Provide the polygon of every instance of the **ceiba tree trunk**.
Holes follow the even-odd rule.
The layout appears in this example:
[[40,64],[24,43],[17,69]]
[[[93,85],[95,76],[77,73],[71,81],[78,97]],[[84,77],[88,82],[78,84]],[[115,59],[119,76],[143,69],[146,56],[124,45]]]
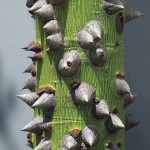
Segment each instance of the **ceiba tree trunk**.
[[[41,48],[40,54],[43,54],[34,58],[32,56],[32,60],[36,61],[36,91],[42,87],[49,87],[50,92],[45,90],[45,93],[52,93],[55,95],[57,103],[55,109],[49,112],[46,112],[34,106],[35,114],[34,112],[35,117],[40,115],[44,118],[44,122],[50,122],[51,126],[52,126],[50,132],[45,131],[44,136],[52,141],[52,149],[55,150],[63,149],[62,141],[65,135],[72,136],[78,143],[78,148],[73,149],[84,149],[81,143],[85,143],[85,148],[90,149],[99,150],[112,149],[113,145],[123,150],[125,149],[125,131],[124,127],[125,121],[125,113],[123,103],[123,96],[126,94],[131,94],[130,89],[126,82],[123,80],[124,76],[123,74],[124,68],[124,34],[123,30],[125,19],[125,14],[124,7],[125,0],[121,1],[123,5],[117,3],[113,5],[112,9],[106,9],[109,8],[107,4],[111,3],[110,1],[96,0],[71,0],[65,5],[52,5],[55,13],[53,20],[57,20],[60,24],[61,28],[61,32],[65,40],[64,45],[62,44],[60,49],[53,42],[49,43],[46,39],[49,35],[44,31],[43,27],[46,23],[38,13],[35,13],[36,25],[36,38],[35,42],[40,44]],[[59,67],[60,59],[76,58],[69,55],[65,58],[64,58],[64,54],[73,50],[80,54],[80,60],[82,57],[82,66],[81,64],[73,66],[73,68],[79,67],[75,73],[71,76],[64,72]],[[84,131],[85,127],[89,127],[89,125],[96,127],[96,133],[98,129],[98,140],[94,143],[90,145],[90,142],[84,138],[92,137],[92,133],[85,132],[86,136],[84,137]],[[102,114],[102,117],[98,117],[94,108],[98,104],[104,100],[108,105],[108,109],[105,105],[100,106],[107,110],[103,111],[107,114]],[[34,132],[32,135],[32,145],[33,150],[40,143],[41,138]],[[96,54],[100,54],[100,58],[107,57],[97,62],[97,59],[93,54],[94,49],[101,49],[101,45],[104,51]],[[93,41],[85,46],[86,40],[82,41],[83,30],[85,30],[88,37],[84,36],[87,40],[92,35]],[[75,129],[80,132],[74,138],[71,132]],[[94,92],[90,95],[91,89],[85,87],[89,85],[93,88]],[[96,34],[100,33],[102,37],[95,38]],[[79,89],[83,83],[88,84]],[[67,64],[70,68],[72,64],[67,62]],[[85,102],[81,102],[84,98],[88,101]],[[125,89],[120,89],[120,84]],[[79,94],[77,97],[76,92],[78,90]],[[97,31],[94,33],[95,25]],[[106,2],[106,8],[104,6],[104,2]],[[74,95],[72,95],[72,90],[74,90]],[[113,118],[114,115],[119,118]],[[84,94],[80,98],[80,94]],[[51,43],[54,44],[51,48]],[[57,39],[55,36],[54,41]],[[86,99],[86,95],[89,99]],[[37,98],[41,96],[40,94]]]
[[[71,0],[67,6],[55,6],[56,19],[59,21],[62,27],[62,31],[65,37],[66,41],[67,48],[62,51],[53,52],[48,55],[47,51],[46,40],[46,35],[44,32],[43,27],[44,25],[40,18],[36,17],[36,40],[41,43],[42,47],[43,61],[37,63],[37,80],[36,78],[37,85],[37,89],[42,86],[49,85],[53,86],[56,91],[57,105],[53,115],[52,122],[52,128],[51,135],[49,135],[52,140],[54,150],[59,150],[61,146],[61,142],[63,138],[63,136],[69,133],[71,129],[77,128],[80,129],[89,124],[94,125],[100,130],[100,142],[93,149],[97,150],[101,149],[102,150],[106,149],[106,143],[111,142],[120,142],[123,150],[124,148],[124,130],[120,130],[115,134],[109,134],[106,130],[104,124],[104,119],[98,120],[92,117],[91,113],[90,108],[86,107],[77,108],[73,103],[70,98],[70,84],[74,81],[82,82],[86,82],[92,85],[96,88],[96,94],[98,98],[107,100],[109,104],[110,111],[116,108],[119,110],[118,116],[120,117],[123,122],[125,122],[125,118],[124,109],[122,103],[122,98],[117,95],[114,88],[114,83],[116,76],[115,76],[117,71],[124,71],[124,42],[119,47],[115,47],[117,41],[124,41],[124,33],[118,34],[115,29],[115,17],[107,15],[103,8],[103,1],[91,0]],[[91,20],[99,20],[104,30],[104,37],[101,43],[107,48],[108,54],[108,61],[105,67],[100,68],[96,68],[91,65],[87,56],[77,43],[76,37],[78,32]],[[80,73],[76,76],[70,79],[63,79],[59,77],[55,68],[55,64],[58,59],[68,50],[78,50],[82,55],[83,61],[83,65]],[[38,111],[35,111],[35,115],[42,114]],[[34,147],[37,144],[36,139],[34,141]]]

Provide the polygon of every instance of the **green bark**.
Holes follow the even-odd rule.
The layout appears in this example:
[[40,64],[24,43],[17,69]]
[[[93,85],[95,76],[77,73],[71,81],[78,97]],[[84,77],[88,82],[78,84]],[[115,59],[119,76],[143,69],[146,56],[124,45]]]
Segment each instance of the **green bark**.
[[[36,81],[37,89],[42,86],[50,85],[54,87],[56,91],[57,105],[55,110],[53,114],[47,114],[36,108],[35,111],[35,116],[38,114],[42,115],[48,120],[46,121],[51,121],[53,127],[51,133],[46,133],[46,137],[47,136],[52,139],[53,147],[54,150],[59,150],[61,145],[61,141],[64,135],[68,134],[71,129],[76,128],[82,129],[85,126],[89,124],[94,125],[100,130],[101,139],[99,144],[90,149],[97,150],[106,150],[106,143],[112,141],[121,143],[121,149],[124,150],[125,148],[124,137],[124,130],[120,130],[115,134],[111,134],[107,133],[104,124],[104,119],[98,120],[92,117],[91,112],[89,108],[81,107],[77,108],[73,103],[70,97],[70,93],[69,91],[70,85],[73,81],[77,81],[86,82],[92,85],[96,88],[96,94],[98,98],[107,100],[109,104],[110,111],[117,107],[119,111],[118,115],[123,122],[125,122],[125,114],[122,102],[122,98],[117,95],[114,88],[114,81],[116,77],[116,72],[121,70],[122,72],[124,69],[124,43],[117,47],[114,46],[117,41],[124,41],[124,33],[120,34],[116,33],[115,28],[115,16],[110,16],[106,14],[102,7],[103,0],[70,0],[69,5],[67,6],[59,6],[55,7],[56,19],[61,23],[63,31],[67,44],[66,48],[62,51],[58,51],[48,54],[46,50],[47,50],[46,39],[46,34],[43,29],[43,23],[41,19],[36,16],[36,40],[42,44],[42,50],[43,60],[36,63],[37,71]],[[101,43],[107,48],[108,54],[108,59],[107,63],[104,67],[98,68],[93,67],[90,63],[85,52],[79,46],[76,41],[76,37],[77,33],[84,27],[87,22],[92,20],[99,20],[104,30],[104,37]],[[80,73],[75,76],[75,77],[68,79],[63,78],[58,75],[55,66],[56,61],[63,56],[64,52],[74,49],[80,52],[82,56],[83,60],[83,64]],[[39,142],[39,138],[34,135],[33,144],[35,148]]]

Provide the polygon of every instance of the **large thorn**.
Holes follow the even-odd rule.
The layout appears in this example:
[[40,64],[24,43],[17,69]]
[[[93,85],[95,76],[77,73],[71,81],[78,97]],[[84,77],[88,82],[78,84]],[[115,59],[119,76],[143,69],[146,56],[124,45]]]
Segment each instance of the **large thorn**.
[[40,126],[43,122],[43,118],[40,116],[35,117],[31,122],[30,122],[22,129],[21,130],[21,131],[25,131],[34,133],[40,135],[41,135],[43,131],[40,129]]
[[136,10],[135,10],[129,6],[130,5],[125,4],[125,23],[140,17],[144,15],[144,14]]
[[108,104],[106,100],[103,99],[98,102],[99,103],[93,104],[92,111],[91,109],[93,117],[97,118],[98,119],[104,118],[105,117],[109,115],[109,108]]
[[126,131],[136,126],[140,123],[139,121],[133,118],[130,117],[132,116],[126,115],[126,120],[125,129]]
[[87,126],[83,128],[81,132],[81,136],[83,140],[83,141],[86,145],[91,147],[97,145],[99,143],[100,139],[100,134],[99,130],[96,126],[92,125],[87,125]]
[[116,78],[115,83],[115,88],[118,95],[122,95],[122,96],[126,94],[130,94],[131,93],[130,88],[128,84],[124,79],[120,78]]
[[52,20],[50,21],[43,27],[44,29],[49,35],[61,32],[61,28],[60,25],[57,20]]
[[109,117],[106,119],[105,126],[106,128],[109,133],[114,133],[119,130],[125,127],[123,123],[122,122],[119,117],[112,113],[111,113]]
[[18,95],[16,96],[22,100],[31,107],[35,102],[37,97],[35,96],[37,96],[36,92],[31,92],[33,93],[21,94],[23,95]]
[[50,49],[51,50],[52,50],[56,51],[61,50],[66,46],[66,42],[64,37],[62,33],[58,33],[51,35],[46,38],[47,39],[48,45]]
[[36,65],[33,64],[30,64],[25,70],[23,73],[31,73],[32,68]]
[[43,110],[48,112],[53,111],[56,105],[56,98],[53,94],[43,93],[40,97],[32,106],[33,107],[37,107],[43,109]]

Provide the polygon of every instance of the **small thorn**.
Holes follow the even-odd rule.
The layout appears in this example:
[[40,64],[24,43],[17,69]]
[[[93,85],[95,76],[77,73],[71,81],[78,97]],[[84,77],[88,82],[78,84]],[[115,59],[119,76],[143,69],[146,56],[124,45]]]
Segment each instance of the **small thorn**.
[[124,96],[126,94],[131,94],[131,91],[129,86],[127,82],[123,79],[119,77],[117,79],[116,77],[115,84],[116,93],[119,95]]
[[138,93],[132,94],[133,93],[129,94],[125,94],[123,97],[123,103],[125,109],[128,105],[129,105],[136,100],[137,94]]
[[35,41],[33,41],[31,42],[24,47],[22,49],[28,50],[27,49],[31,46],[33,46],[31,45],[35,43]]
[[41,53],[36,53],[36,54],[32,56],[28,56],[28,58],[32,59],[32,61],[40,61],[44,58],[43,57]]
[[31,73],[32,68],[36,66],[33,64],[32,64],[28,66],[23,73]]
[[36,78],[34,77],[32,77],[28,79],[25,83],[23,89],[22,87],[22,91],[24,89],[28,89],[33,92],[35,91],[36,82]]
[[41,51],[41,45],[37,42],[35,43],[34,43],[26,50],[28,51],[32,51],[36,53],[42,52]]
[[133,118],[130,117],[132,116],[126,115],[126,120],[125,129],[126,131],[136,126],[140,123],[139,121]]

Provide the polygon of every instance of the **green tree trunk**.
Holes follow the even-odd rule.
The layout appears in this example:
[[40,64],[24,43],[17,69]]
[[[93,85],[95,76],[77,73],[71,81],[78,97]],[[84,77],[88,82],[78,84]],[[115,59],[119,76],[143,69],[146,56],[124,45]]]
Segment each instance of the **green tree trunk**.
[[[42,47],[43,61],[36,64],[37,68],[37,76],[36,80],[37,86],[36,88],[47,85],[53,86],[56,90],[57,106],[55,110],[53,115],[52,120],[45,114],[40,111],[36,109],[35,112],[35,117],[37,114],[44,115],[52,124],[52,130],[50,135],[49,135],[52,140],[54,150],[59,150],[61,146],[61,142],[64,135],[68,134],[71,129],[76,128],[82,129],[85,126],[89,124],[94,125],[99,128],[101,137],[101,142],[92,149],[97,150],[102,150],[106,149],[106,143],[111,142],[121,142],[121,149],[124,150],[125,149],[124,142],[124,130],[120,130],[115,134],[110,134],[106,132],[104,125],[104,119],[98,120],[92,117],[91,112],[89,108],[82,107],[78,108],[74,105],[70,98],[70,94],[69,89],[70,85],[73,81],[86,82],[96,87],[96,94],[98,98],[104,99],[108,100],[110,111],[114,109],[114,108],[118,108],[119,112],[118,115],[124,123],[125,121],[125,116],[124,109],[122,103],[121,97],[117,96],[114,87],[115,76],[117,71],[124,71],[124,43],[118,47],[114,47],[117,41],[124,41],[124,33],[118,34],[115,29],[115,16],[108,16],[103,8],[103,1],[93,0],[70,0],[69,5],[65,6],[56,6],[55,8],[56,18],[61,24],[66,41],[66,48],[62,51],[53,52],[48,55],[47,51],[46,40],[46,35],[43,29],[43,23],[40,18],[36,17],[36,40],[41,43]],[[87,56],[77,43],[76,38],[77,33],[84,27],[87,22],[93,20],[99,20],[104,30],[104,37],[102,40],[102,44],[107,48],[108,52],[108,61],[105,67],[100,68],[96,68],[91,65]],[[55,66],[56,61],[62,56],[65,51],[71,50],[78,50],[82,55],[83,61],[83,65],[80,73],[76,76],[70,79],[65,79],[58,76]],[[37,140],[35,138],[34,143],[34,147],[38,144]]]
[[[35,15],[36,21],[36,41],[40,43],[42,47],[42,52],[43,60],[36,62],[37,75],[36,76],[36,89],[45,86],[50,86],[55,89],[55,93],[57,100],[57,104],[55,109],[53,113],[46,113],[40,109],[35,108],[34,116],[42,115],[46,121],[50,121],[52,125],[52,129],[50,133],[45,133],[45,136],[52,140],[52,150],[60,150],[62,140],[65,135],[69,134],[72,129],[77,128],[82,130],[86,125],[95,125],[99,129],[100,133],[100,142],[95,146],[90,149],[97,150],[105,150],[107,143],[112,142],[121,144],[121,150],[125,150],[125,130],[123,129],[113,134],[107,132],[105,126],[105,122],[106,118],[101,119],[97,119],[92,116],[90,106],[84,107],[76,107],[71,99],[70,92],[70,84],[75,81],[82,82],[86,82],[90,84],[96,88],[96,97],[99,99],[104,99],[108,102],[109,106],[109,111],[112,112],[115,108],[119,109],[117,115],[124,124],[125,122],[125,113],[122,101],[122,97],[117,95],[115,89],[114,83],[116,78],[116,71],[124,71],[124,33],[117,33],[115,27],[116,19],[116,15],[109,15],[104,11],[103,6],[103,0],[70,0],[69,4],[65,6],[54,6],[56,18],[60,23],[62,28],[62,31],[66,40],[66,47],[61,51],[55,51],[48,53],[47,50],[48,46],[46,40],[46,34],[43,28],[44,24],[41,18]],[[87,23],[92,20],[96,20],[99,21],[104,31],[104,36],[102,39],[101,43],[107,50],[108,55],[108,59],[106,65],[102,67],[94,67],[92,66],[86,53],[77,43],[76,37],[78,32],[82,30]],[[65,78],[58,75],[56,68],[56,62],[62,57],[65,52],[70,50],[74,50],[78,51],[81,55],[83,60],[82,66],[80,72],[76,76],[69,78]],[[40,138],[34,134],[33,139],[33,149],[37,146],[40,140]],[[123,42],[118,46],[116,46],[116,42],[118,42],[121,41]],[[124,16],[124,10],[119,12],[122,12]],[[123,4],[126,0],[122,0]]]

